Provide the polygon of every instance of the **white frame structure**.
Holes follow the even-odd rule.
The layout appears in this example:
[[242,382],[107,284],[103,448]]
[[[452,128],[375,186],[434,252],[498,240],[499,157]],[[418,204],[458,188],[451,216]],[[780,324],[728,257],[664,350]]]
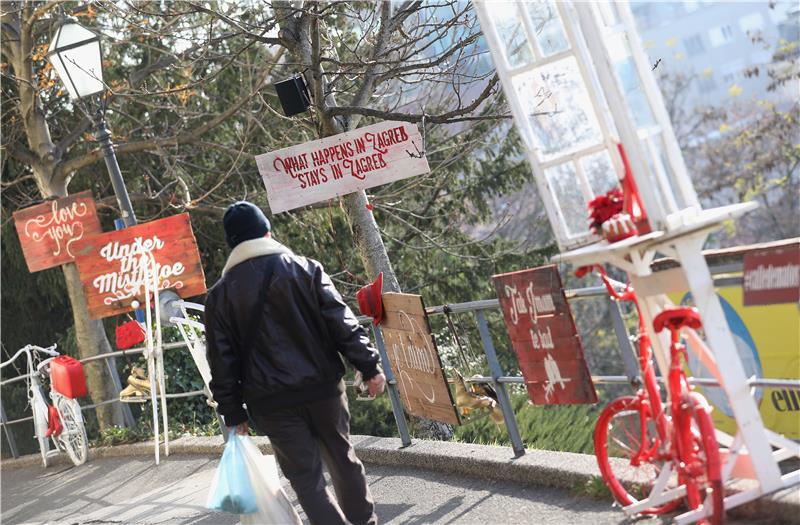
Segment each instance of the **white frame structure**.
[[[583,201],[579,213],[585,216],[586,204],[595,194],[583,168],[582,158],[608,151],[616,174],[623,172],[621,162],[616,153],[616,137],[612,121],[603,101],[592,94],[599,91],[589,66],[585,48],[574,44],[576,27],[570,18],[564,16],[567,5],[552,3],[549,7],[557,12],[556,19],[561,26],[555,29],[566,39],[567,48],[547,54],[536,35],[536,31],[526,3],[498,2],[474,2],[475,8],[518,129],[526,149],[527,157],[558,243],[562,249],[576,247],[597,239],[588,231],[571,232],[564,214],[564,203],[559,203],[555,189],[548,179],[547,171],[553,168],[570,167],[577,174],[578,186]],[[536,85],[524,98],[515,86],[524,82],[528,76],[535,83],[537,72],[554,65],[571,66],[575,64],[580,76],[574,79],[589,101],[581,110],[595,133],[595,138],[576,148],[565,148],[549,155],[537,140],[532,118],[526,107],[526,100],[533,100],[543,113],[564,111],[559,105],[558,96],[545,85]],[[498,27],[498,13],[505,13],[505,22],[512,22],[516,16],[516,36],[521,37],[520,48],[526,47],[531,56],[527,63],[512,64],[512,58],[521,52],[510,53],[502,38],[508,38],[508,27]]]
[[202,314],[204,311],[204,305],[183,300],[179,300],[174,303],[180,309],[181,317],[176,316],[170,317],[169,321],[173,324],[177,326],[187,346],[204,383],[204,389],[209,405],[214,405],[213,398],[210,389],[211,374],[210,367],[206,355],[206,347],[204,337],[199,336],[198,332],[204,336],[205,332],[205,325],[201,322],[195,320],[190,317],[190,314]]
[[[755,202],[702,210],[681,154],[648,58],[644,52],[627,2],[500,2],[475,0],[474,5],[518,130],[523,138],[531,168],[562,253],[554,260],[579,266],[604,262],[626,270],[635,288],[649,291],[639,296],[644,320],[652,328],[652,320],[668,303],[663,290],[653,285],[651,263],[659,252],[678,259],[694,301],[702,316],[706,341],[716,362],[718,378],[731,406],[739,430],[734,438],[719,433],[720,443],[730,448],[723,469],[724,481],[730,479],[738,462],[751,464],[757,487],[725,497],[726,510],[774,491],[800,484],[800,469],[782,476],[777,463],[791,457],[800,457],[800,446],[765,429],[713,284],[711,274],[701,250],[710,233],[727,221],[756,208]],[[579,157],[606,148],[621,179],[620,161],[614,148],[617,142],[623,143],[652,231],[610,244],[595,237],[570,234],[566,220],[561,213],[557,196],[544,173],[551,165],[573,163],[576,184],[587,201],[588,178],[580,169]],[[534,86],[526,93],[518,89],[518,79],[525,73],[568,58],[578,61],[578,84],[588,93],[603,140],[588,149],[576,149],[546,160],[525,109],[525,101],[535,97],[546,85]],[[558,17],[568,40],[568,49],[545,58],[529,16],[531,4],[548,4]],[[640,103],[643,99],[651,119],[639,127],[616,68],[619,59],[628,59],[637,84]],[[623,510],[629,515],[683,496],[684,488],[665,490],[664,483],[657,483],[649,497]],[[654,336],[655,357],[663,376],[668,371],[668,340]],[[709,512],[706,506],[676,517],[676,524],[693,523]],[[529,53],[526,64],[517,63],[527,44]],[[498,26],[498,20],[517,29]]]
[[[165,377],[163,357],[163,344],[161,323],[157,263],[152,253],[148,252],[142,255],[140,263],[145,270],[143,284],[145,304],[145,323],[146,345],[144,355],[147,362],[147,372],[150,383],[150,397],[153,421],[154,451],[156,465],[160,464],[160,431],[158,419],[158,411],[157,391],[160,395],[164,440],[164,448],[165,456],[169,457],[169,440]],[[137,309],[139,302],[134,300],[132,306]],[[155,329],[152,327],[155,319]]]

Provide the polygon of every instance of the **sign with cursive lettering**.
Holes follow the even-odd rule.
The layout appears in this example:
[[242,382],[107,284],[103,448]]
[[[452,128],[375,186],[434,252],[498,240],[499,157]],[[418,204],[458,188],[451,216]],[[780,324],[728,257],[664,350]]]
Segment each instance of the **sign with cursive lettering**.
[[380,185],[429,172],[429,167],[423,151],[423,140],[416,125],[402,122],[387,121],[329,137],[256,156],[257,166],[265,184],[271,212],[278,213]]
[[509,333],[530,397],[534,404],[562,404],[597,403],[597,397],[585,359],[581,342],[566,298],[556,265],[547,266],[492,276]]
[[183,299],[205,293],[205,278],[188,213],[181,214],[84,239],[77,247],[76,263],[87,299],[91,318],[96,319],[132,311],[131,303],[135,300],[144,305],[145,281],[156,283],[159,290],[172,289]]
[[406,411],[410,414],[452,424],[460,424],[453,400],[430,329],[422,298],[418,295],[395,293],[384,293],[383,298],[384,318],[381,323],[380,327],[392,370],[396,378],[399,392]]
[[74,261],[75,253],[75,243],[86,237],[103,232],[97,215],[95,203],[90,191],[84,191],[70,196],[49,201],[14,212],[13,216],[23,252],[29,271],[33,273]]

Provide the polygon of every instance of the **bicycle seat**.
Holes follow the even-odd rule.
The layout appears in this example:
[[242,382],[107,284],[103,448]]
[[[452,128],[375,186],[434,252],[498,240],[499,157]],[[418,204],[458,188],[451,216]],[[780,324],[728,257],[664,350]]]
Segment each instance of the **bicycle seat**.
[[653,322],[655,331],[660,333],[665,327],[671,331],[675,331],[679,330],[683,327],[688,327],[694,329],[698,329],[703,325],[699,311],[693,307],[679,307],[665,310],[656,316]]

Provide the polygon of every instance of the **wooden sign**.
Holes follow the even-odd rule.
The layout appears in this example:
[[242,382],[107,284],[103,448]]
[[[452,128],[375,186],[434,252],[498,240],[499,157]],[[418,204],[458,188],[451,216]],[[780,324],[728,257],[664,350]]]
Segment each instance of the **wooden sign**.
[[409,414],[457,425],[459,420],[452,397],[430,329],[421,296],[417,295],[396,293],[385,293],[383,297],[384,318],[381,324],[381,330],[391,366],[397,380],[398,387],[404,406]]
[[800,302],[800,242],[790,245],[760,250],[745,254],[743,264],[744,271],[743,278],[744,306],[749,306]]
[[205,279],[196,242],[187,212],[173,216],[85,239],[77,246],[76,263],[88,302],[90,318],[97,319],[132,311],[131,301],[137,300],[144,306],[145,278],[152,279],[155,271],[159,290],[172,289],[184,299],[206,292]]
[[536,404],[572,404],[597,402],[597,397],[585,359],[580,339],[564,293],[559,273],[555,265],[492,276],[496,288],[508,332],[532,401]]
[[23,252],[29,271],[33,273],[74,261],[75,255],[75,243],[82,239],[102,232],[91,191],[85,191],[67,197],[49,201],[14,212],[13,216]]
[[429,167],[423,152],[423,141],[416,124],[387,121],[345,133],[256,156],[257,165],[266,187],[271,213],[278,213],[380,185],[429,172]]

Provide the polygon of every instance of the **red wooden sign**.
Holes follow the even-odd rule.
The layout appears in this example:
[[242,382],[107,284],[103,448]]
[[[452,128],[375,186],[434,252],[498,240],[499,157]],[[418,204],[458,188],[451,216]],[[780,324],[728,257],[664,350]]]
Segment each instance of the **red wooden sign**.
[[387,121],[329,137],[256,156],[257,165],[265,184],[271,212],[278,213],[329,199],[346,194],[429,172],[428,163],[422,151],[423,143],[421,135],[416,125],[402,122]]
[[744,306],[764,305],[782,303],[795,303],[800,302],[800,242],[791,245],[765,249],[752,252],[745,254],[743,263],[744,269],[743,281],[744,301]]
[[555,265],[492,276],[495,285],[509,335],[520,365],[531,400],[536,404],[572,404],[597,402],[597,397],[585,359],[582,346],[563,289],[559,273]]
[[120,230],[99,235],[83,240],[77,248],[76,263],[88,302],[90,316],[95,319],[132,311],[131,303],[136,300],[144,305],[145,279],[152,281],[155,272],[159,290],[172,289],[184,299],[206,292],[205,279],[195,239],[188,214],[184,213]]
[[101,225],[98,219],[94,200],[90,191],[85,191],[67,197],[49,201],[14,212],[13,216],[23,252],[29,271],[34,272],[58,266],[73,261],[75,256],[75,243],[86,237],[102,233]]

